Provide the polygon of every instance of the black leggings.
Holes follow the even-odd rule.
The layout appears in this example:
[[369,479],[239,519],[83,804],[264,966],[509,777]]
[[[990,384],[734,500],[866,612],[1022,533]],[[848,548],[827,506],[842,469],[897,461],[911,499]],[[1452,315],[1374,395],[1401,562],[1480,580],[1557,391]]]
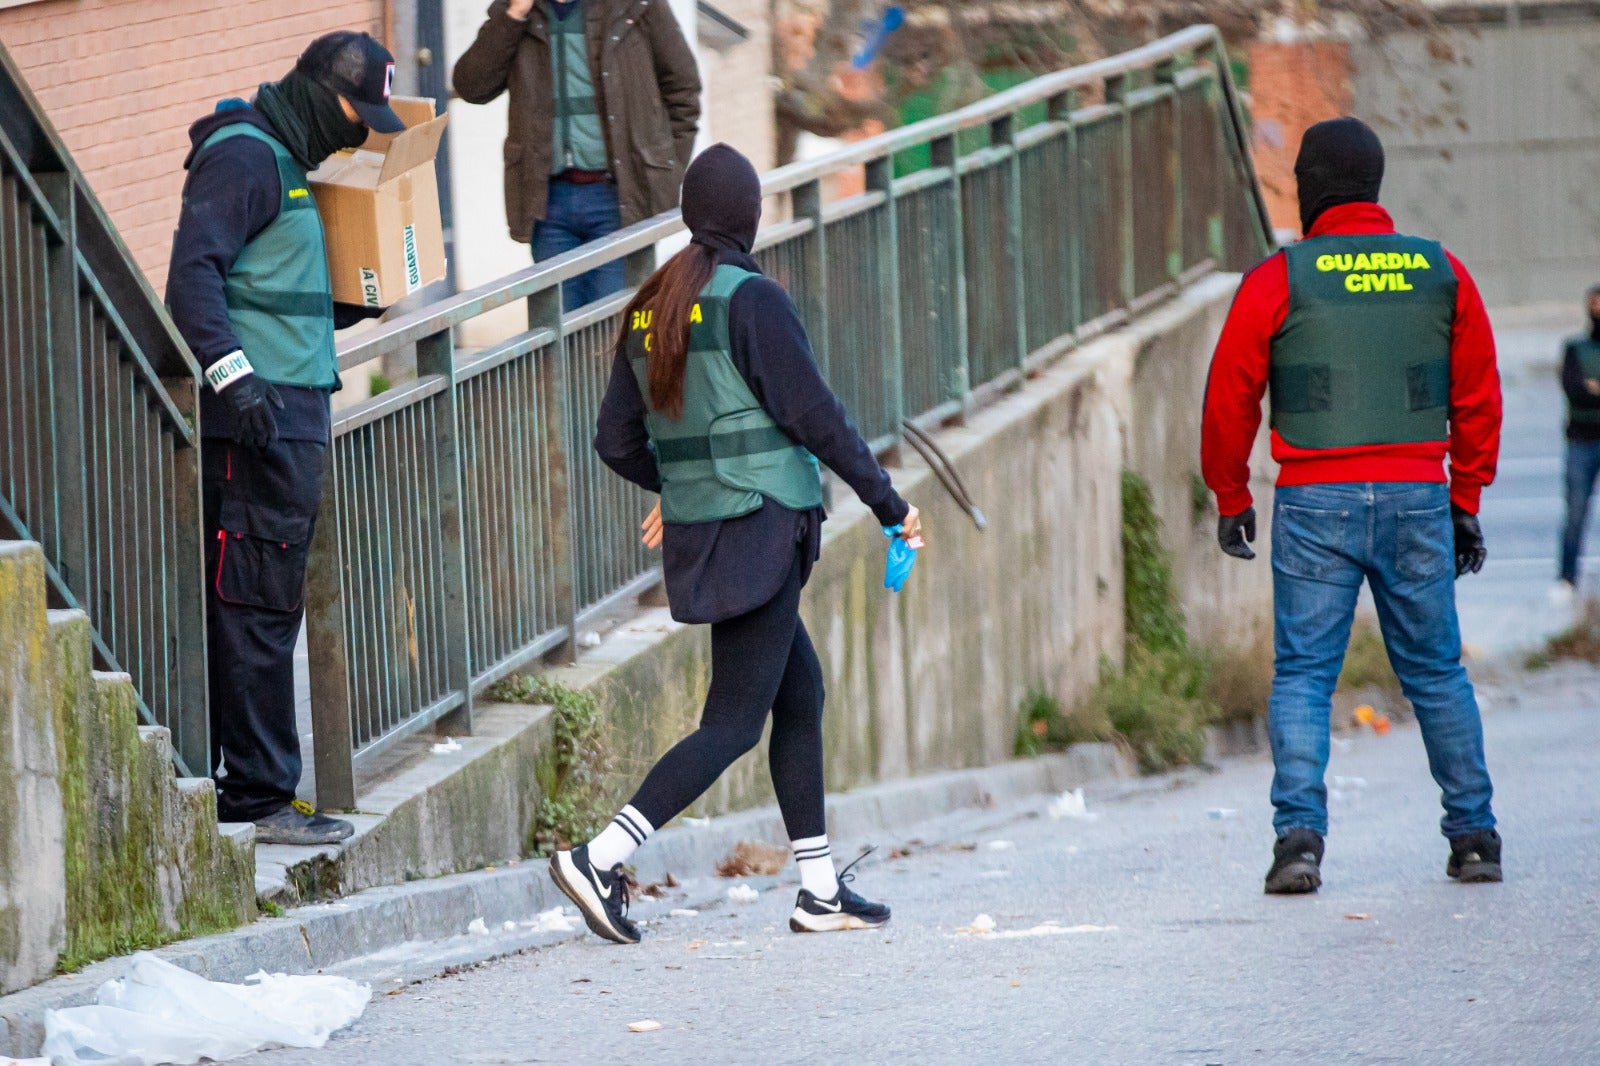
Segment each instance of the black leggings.
[[821,667],[798,610],[803,578],[799,557],[775,598],[749,613],[712,625],[712,678],[699,728],[668,751],[651,770],[630,803],[656,828],[660,828],[702,795],[732,763],[759,743],[769,708],[773,717],[769,761],[774,790],[790,839],[804,839],[825,834],[822,720],[824,689]]

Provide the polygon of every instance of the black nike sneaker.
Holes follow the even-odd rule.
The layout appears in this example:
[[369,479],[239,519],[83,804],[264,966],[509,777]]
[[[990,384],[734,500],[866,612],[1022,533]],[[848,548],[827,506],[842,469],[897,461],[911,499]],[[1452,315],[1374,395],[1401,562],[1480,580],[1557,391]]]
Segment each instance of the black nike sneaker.
[[804,888],[799,891],[795,907],[789,922],[791,930],[796,933],[840,931],[878,928],[890,921],[891,913],[889,906],[867,900],[846,886],[855,879],[850,870],[875,849],[869,848],[843,869],[838,875],[839,887],[835,897],[823,901]]
[[1276,841],[1274,848],[1274,861],[1265,879],[1264,891],[1268,894],[1305,894],[1315,892],[1321,886],[1320,863],[1324,853],[1324,842],[1321,835],[1310,829],[1297,828],[1290,830]]
[[1488,883],[1503,881],[1501,858],[1502,839],[1496,830],[1490,829],[1456,837],[1450,840],[1451,855],[1447,865],[1447,875],[1464,883]]
[[640,929],[628,919],[629,899],[627,878],[621,864],[614,865],[609,873],[603,872],[589,861],[586,844],[571,851],[558,851],[549,864],[550,875],[555,884],[578,907],[591,931],[604,938],[622,944],[635,944],[641,940]]

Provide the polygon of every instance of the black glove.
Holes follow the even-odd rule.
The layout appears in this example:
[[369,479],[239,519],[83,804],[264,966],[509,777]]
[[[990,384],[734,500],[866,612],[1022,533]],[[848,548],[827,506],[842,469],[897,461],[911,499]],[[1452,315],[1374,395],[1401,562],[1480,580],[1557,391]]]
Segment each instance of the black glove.
[[1487,556],[1485,541],[1478,518],[1457,505],[1452,503],[1451,511],[1454,534],[1454,547],[1457,576],[1480,572]]
[[1256,537],[1256,515],[1253,506],[1234,516],[1218,516],[1218,541],[1223,552],[1231,556],[1247,560],[1255,559],[1255,552],[1248,546]]
[[265,449],[278,439],[279,430],[273,409],[283,410],[284,403],[274,385],[252,374],[230,385],[220,395],[229,402],[234,414],[234,438],[239,444],[259,450]]

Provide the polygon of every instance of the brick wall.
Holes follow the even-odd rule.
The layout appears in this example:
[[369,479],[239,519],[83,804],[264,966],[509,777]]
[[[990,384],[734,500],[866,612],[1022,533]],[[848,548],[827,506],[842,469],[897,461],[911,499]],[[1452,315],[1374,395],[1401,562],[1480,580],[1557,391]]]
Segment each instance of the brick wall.
[[1303,131],[1315,122],[1350,114],[1353,106],[1351,57],[1348,43],[1339,39],[1291,42],[1259,41],[1249,46],[1250,109],[1254,120],[1254,159],[1274,226],[1299,231],[1299,219],[1293,168]]
[[758,171],[766,171],[776,164],[776,141],[772,94],[769,87],[772,73],[769,0],[718,0],[716,7],[751,30],[750,39],[722,53],[703,44],[701,49],[709,141],[731,144],[751,159]]
[[280,78],[311,39],[337,29],[380,31],[381,0],[46,0],[0,11],[0,36],[159,295],[163,293],[172,232],[179,208],[188,126],[226,96],[250,96],[259,82]]

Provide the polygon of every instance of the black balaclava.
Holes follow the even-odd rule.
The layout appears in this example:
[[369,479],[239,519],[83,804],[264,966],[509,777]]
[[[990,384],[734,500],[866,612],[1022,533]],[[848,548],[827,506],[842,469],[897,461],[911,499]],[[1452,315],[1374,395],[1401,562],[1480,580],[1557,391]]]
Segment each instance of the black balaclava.
[[1314,124],[1305,131],[1295,165],[1302,234],[1309,233],[1317,218],[1330,207],[1351,203],[1377,203],[1384,170],[1384,151],[1376,133],[1358,118],[1344,117]]
[[1589,314],[1591,324],[1590,339],[1596,343],[1600,343],[1600,315],[1596,315],[1592,309],[1592,305],[1595,298],[1600,296],[1600,285],[1595,285],[1590,288],[1586,294],[1586,310]]
[[684,177],[681,201],[682,216],[692,235],[692,242],[715,249],[749,253],[754,245],[762,208],[762,194],[759,176],[748,159],[728,144],[719,143],[708,148],[691,163]]
[[312,170],[337,151],[359,147],[368,137],[368,129],[363,123],[346,118],[337,94],[296,68],[277,83],[261,83],[254,105],[271,123],[285,147],[308,170]]

